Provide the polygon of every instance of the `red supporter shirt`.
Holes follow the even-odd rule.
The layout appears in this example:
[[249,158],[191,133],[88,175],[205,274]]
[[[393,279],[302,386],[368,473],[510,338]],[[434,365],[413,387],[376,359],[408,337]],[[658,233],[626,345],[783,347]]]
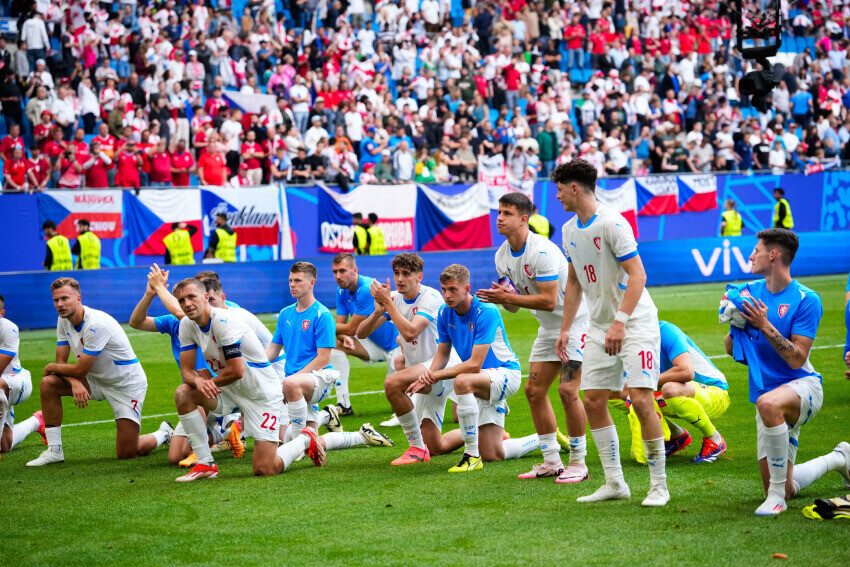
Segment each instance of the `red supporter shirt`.
[[[258,143],[254,142],[252,143],[246,142],[242,144],[240,153],[244,155],[245,153],[250,152],[262,152],[263,150],[262,146]],[[261,166],[260,160],[256,158],[253,157],[244,161],[247,165],[248,169],[259,169]]]
[[51,140],[44,145],[40,150],[53,159],[62,154],[66,147],[61,144]]
[[118,159],[116,175],[116,185],[122,187],[131,187],[138,188],[140,185],[140,167],[137,159],[137,155],[132,155],[125,153],[121,153]]
[[10,136],[5,136],[0,143],[0,152],[3,156],[4,160],[10,160],[11,158],[13,149],[17,147],[24,149],[24,145],[23,141],[21,137],[13,138]]
[[28,170],[32,171],[37,182],[40,183],[50,178],[50,166],[47,160],[40,156],[37,160],[29,159],[26,160]]
[[83,141],[72,140],[72,141],[68,143],[74,145],[76,148],[76,152],[77,160],[81,165],[85,163],[90,159],[91,155],[88,144]]
[[166,183],[172,183],[171,166],[171,155],[167,152],[163,152],[161,153],[154,153],[150,155],[150,161],[151,167],[150,176],[151,182]]
[[151,166],[148,154],[146,150],[154,145],[152,144],[145,144],[141,143],[137,143],[138,153],[142,159],[141,171],[150,174],[151,170]]
[[86,181],[86,187],[93,188],[103,188],[108,187],[108,178],[107,171],[112,166],[107,166],[99,157],[89,169],[85,171]]
[[199,160],[198,167],[203,170],[203,174],[204,180],[207,185],[211,185],[220,186],[225,184],[226,177],[228,173],[224,158],[219,154],[204,153]]
[[511,64],[504,68],[504,73],[505,79],[507,86],[507,91],[518,91],[520,84],[520,73],[516,69],[513,64]]
[[[171,156],[171,160],[173,168],[188,169],[195,165],[194,160],[189,152],[185,152],[181,154],[176,153]],[[182,172],[176,172],[172,173],[173,185],[179,187],[190,185],[190,174],[187,170]]]
[[11,179],[16,185],[21,186],[25,185],[28,167],[27,160],[19,160],[7,159],[4,164],[4,175],[9,175]]
[[[207,137],[206,133],[202,129],[196,133],[194,140],[197,148],[197,142],[206,143]],[[198,147],[198,158],[206,152],[206,146],[201,146],[203,147]]]
[[43,151],[45,146],[52,138],[51,134],[54,128],[55,127],[53,123],[49,123],[46,125],[42,123],[36,125],[33,129],[33,135],[36,137],[40,137],[43,139],[39,145],[41,150]]
[[680,53],[685,54],[691,53],[694,49],[694,36],[689,33],[683,33],[679,35],[679,41]]
[[227,110],[228,106],[229,107],[228,103],[224,99],[218,100],[211,98],[205,102],[204,109],[206,114],[213,118],[217,117],[220,111]]
[[567,40],[567,49],[580,49],[583,45],[583,40],[587,35],[583,26],[579,25],[567,25],[565,36],[571,36],[575,35],[579,36],[571,39]]
[[591,44],[591,53],[598,55],[604,54],[606,51],[606,34],[602,33],[594,33],[589,36],[589,40]]

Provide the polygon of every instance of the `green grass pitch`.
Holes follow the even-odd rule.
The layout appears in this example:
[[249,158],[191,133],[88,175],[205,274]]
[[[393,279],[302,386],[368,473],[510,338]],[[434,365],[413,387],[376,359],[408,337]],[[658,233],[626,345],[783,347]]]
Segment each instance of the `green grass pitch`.
[[[590,480],[576,485],[556,485],[553,479],[520,482],[515,476],[540,460],[539,452],[516,461],[486,464],[482,472],[450,476],[445,470],[459,461],[459,454],[437,457],[424,466],[390,467],[388,463],[407,447],[400,428],[389,429],[396,448],[361,448],[331,452],[325,469],[316,469],[307,458],[279,477],[252,478],[250,449],[241,461],[219,453],[220,478],[183,485],[173,482],[180,472],[168,463],[165,447],[142,459],[119,463],[114,457],[114,426],[109,405],[99,401],[80,411],[67,400],[63,435],[66,463],[38,469],[23,466],[44,449],[37,434],[0,459],[0,508],[5,525],[0,541],[0,565],[411,565],[415,564],[538,565],[572,564],[775,565],[774,552],[788,555],[787,565],[848,565],[849,523],[806,520],[799,510],[816,498],[833,497],[845,492],[840,475],[832,473],[804,491],[779,518],[758,518],[752,512],[764,500],[755,455],[754,407],[747,401],[746,369],[723,355],[723,328],[717,324],[716,307],[724,285],[712,284],[651,289],[662,319],[672,321],[688,333],[730,378],[732,404],[726,416],[716,423],[730,446],[725,458],[707,466],[690,463],[700,444],[698,432],[685,454],[668,459],[668,479],[672,500],[665,509],[644,509],[639,505],[648,488],[648,471],[628,458],[630,434],[625,419],[616,414],[626,479],[633,493],[632,501],[581,505],[575,499],[596,489],[604,479],[598,457],[588,434]],[[820,293],[825,310],[811,360],[824,377],[825,403],[818,417],[802,430],[798,463],[822,454],[849,437],[850,383],[843,378],[844,276],[803,278],[803,282]],[[128,331],[149,379],[143,432],[155,429],[165,413],[177,425],[172,393],[180,380],[166,336]],[[378,423],[391,415],[381,391],[385,367],[352,363],[351,383],[355,416],[342,419],[347,431],[365,422]],[[55,331],[22,332],[22,363],[36,377],[54,355]],[[537,326],[529,313],[503,314],[511,342],[527,372],[527,361]],[[523,390],[511,398],[507,429],[515,437],[534,432]],[[15,408],[19,421],[39,409],[38,385],[29,401]],[[552,398],[562,429],[565,419],[553,387]],[[272,315],[262,318],[272,328]],[[444,431],[458,426],[448,421]]]

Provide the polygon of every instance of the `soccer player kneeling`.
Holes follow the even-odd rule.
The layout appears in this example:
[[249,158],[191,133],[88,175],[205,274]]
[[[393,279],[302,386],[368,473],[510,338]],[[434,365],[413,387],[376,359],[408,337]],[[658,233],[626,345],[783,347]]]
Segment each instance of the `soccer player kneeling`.
[[765,279],[750,282],[736,289],[741,301],[740,310],[747,322],[745,328],[733,327],[725,339],[726,351],[738,361],[748,364],[750,401],[756,404],[757,446],[760,470],[767,498],[754,514],[765,516],[776,515],[787,509],[786,499],[792,497],[826,473],[836,471],[844,476],[846,487],[850,488],[850,444],[842,442],[830,453],[794,467],[801,427],[817,415],[823,403],[822,377],[809,362],[809,355],[823,312],[821,300],[817,293],[792,278],[789,269],[799,247],[798,236],[784,228],[772,228],[757,233],[759,240],[749,259],[752,263],[752,273]]
[[[175,391],[175,401],[183,428],[198,461],[190,472],[175,480],[182,482],[218,477],[218,470],[209,447],[205,421],[198,408],[203,407],[207,412],[216,411],[222,402],[219,395],[224,392],[242,411],[246,435],[254,438],[253,469],[256,476],[279,474],[286,469],[302,451],[306,451],[318,466],[323,466],[326,458],[315,431],[305,427],[291,443],[278,447],[280,422],[283,402],[279,379],[267,357],[259,338],[240,314],[211,307],[204,285],[198,279],[188,278],[174,286],[174,294],[186,316],[180,322],[180,367],[184,383]],[[209,378],[194,371],[199,350],[216,377]]]
[[[46,365],[40,387],[41,406],[48,448],[35,460],[28,462],[26,466],[41,466],[65,461],[61,438],[61,425],[63,416],[62,397],[73,397],[78,408],[85,408],[90,400],[107,400],[114,412],[116,424],[116,451],[119,459],[127,459],[145,455],[161,444],[169,442],[173,431],[166,421],[152,434],[139,436],[142,409],[147,389],[146,376],[121,325],[107,313],[82,305],[79,282],[63,276],[51,284],[54,305],[59,315],[57,330],[56,362]],[[72,351],[75,356],[75,364],[67,363]]]
[[[518,458],[539,447],[537,434],[522,438],[503,440],[508,398],[517,392],[521,384],[521,369],[517,358],[510,346],[498,308],[471,295],[470,276],[468,269],[462,265],[452,264],[445,269],[439,278],[445,306],[440,311],[437,321],[439,347],[429,369],[423,371],[417,380],[407,389],[407,393],[416,394],[445,380],[453,379],[460,430],[465,447],[463,457],[457,466],[450,468],[448,472],[467,472],[483,468],[483,461],[495,461]],[[461,359],[461,364],[447,366],[453,346]]]

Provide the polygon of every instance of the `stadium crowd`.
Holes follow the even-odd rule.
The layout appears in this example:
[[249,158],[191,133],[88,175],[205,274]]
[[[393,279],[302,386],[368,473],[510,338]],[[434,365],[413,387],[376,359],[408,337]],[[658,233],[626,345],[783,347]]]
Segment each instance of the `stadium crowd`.
[[[731,4],[712,0],[591,0],[575,2],[463,1],[463,11],[443,0],[249,0],[239,18],[225,0],[15,1],[4,7],[19,22],[17,39],[0,37],[0,95],[5,133],[0,141],[5,191],[39,191],[50,188],[216,185],[252,185],[264,182],[312,183],[319,179],[346,189],[353,183],[462,182],[475,179],[479,156],[504,155],[509,170],[517,178],[547,177],[554,166],[580,156],[594,164],[600,175],[759,170],[803,170],[809,164],[835,165],[850,154],[850,76],[847,72],[850,40],[850,5],[831,1],[790,3],[787,42],[799,50],[761,112],[738,90],[739,80],[757,65],[736,52]],[[265,94],[260,112],[244,113],[233,98]]]

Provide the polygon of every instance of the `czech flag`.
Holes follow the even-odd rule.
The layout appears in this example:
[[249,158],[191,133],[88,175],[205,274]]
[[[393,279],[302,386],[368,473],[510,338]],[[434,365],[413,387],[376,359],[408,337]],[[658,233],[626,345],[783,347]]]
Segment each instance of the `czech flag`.
[[58,233],[72,240],[78,238],[76,223],[81,219],[89,220],[91,231],[102,239],[118,239],[122,237],[123,230],[122,221],[122,190],[75,190],[73,191],[49,191],[37,194],[40,223],[50,220],[56,224]]
[[609,208],[618,212],[622,215],[632,228],[635,238],[639,235],[637,220],[637,202],[634,183],[634,179],[620,180],[610,179],[604,188],[597,185],[596,192],[596,196],[598,201]]
[[692,175],[677,177],[679,197],[679,209],[683,212],[698,212],[711,210],[718,208],[717,197],[717,178],[712,175]]
[[659,176],[657,177],[642,177],[634,179],[638,214],[644,216],[654,216],[679,213],[677,178],[672,176]]
[[489,248],[493,245],[490,225],[487,187],[483,184],[476,184],[462,193],[452,196],[448,196],[423,186],[418,187],[416,211],[417,241],[417,248],[424,251]]
[[203,238],[201,218],[201,201],[198,189],[183,190],[141,191],[137,197],[130,191],[125,193],[128,244],[132,254],[143,255],[164,255],[166,250],[163,240],[172,230],[171,225],[175,222],[184,222],[198,229],[192,237],[193,249],[197,252],[203,251]]

